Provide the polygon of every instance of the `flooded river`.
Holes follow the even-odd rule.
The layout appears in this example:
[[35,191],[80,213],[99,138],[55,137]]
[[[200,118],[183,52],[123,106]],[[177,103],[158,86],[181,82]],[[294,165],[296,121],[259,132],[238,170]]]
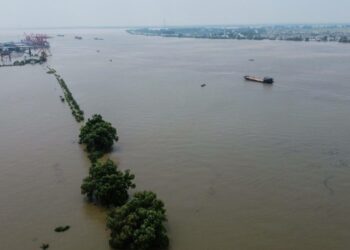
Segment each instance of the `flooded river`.
[[[121,30],[52,30],[40,31],[56,36],[50,41],[52,56],[48,61],[66,81],[75,98],[88,117],[95,113],[99,113],[117,127],[120,138],[111,156],[122,169],[131,169],[136,175],[137,190],[153,190],[165,201],[168,215],[168,228],[172,250],[268,250],[325,249],[348,250],[350,244],[350,46],[333,43],[314,43],[185,39],[133,36]],[[89,161],[78,143],[79,126],[75,121],[67,105],[60,102],[61,89],[53,76],[46,74],[45,66],[27,66],[22,67],[0,68],[0,201],[0,249],[7,250],[39,249],[41,243],[50,243],[50,249],[83,250],[108,249],[108,232],[105,228],[105,211],[84,201],[80,193],[81,180],[88,174]],[[242,77],[247,74],[275,77],[275,84],[271,86],[244,81]],[[1,30],[0,41],[20,38],[23,32]],[[53,231],[54,227],[67,224],[73,228],[59,235]],[[73,39],[75,35],[82,35],[82,40]],[[102,37],[104,41],[95,41],[93,37]]]

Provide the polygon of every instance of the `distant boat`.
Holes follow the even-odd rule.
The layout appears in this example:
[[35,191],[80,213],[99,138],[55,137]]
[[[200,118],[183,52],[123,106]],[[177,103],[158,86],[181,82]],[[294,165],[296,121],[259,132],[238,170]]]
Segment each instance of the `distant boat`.
[[64,37],[64,35],[62,34],[57,34],[57,37]]
[[201,84],[201,87],[206,87],[206,84]]
[[101,38],[95,37],[94,40],[103,40],[105,39]]
[[80,36],[75,36],[75,39],[80,40],[82,40],[82,37]]
[[274,79],[270,77],[266,77],[262,78],[251,76],[244,76],[244,79],[250,81],[258,82],[262,83],[271,84],[274,82]]

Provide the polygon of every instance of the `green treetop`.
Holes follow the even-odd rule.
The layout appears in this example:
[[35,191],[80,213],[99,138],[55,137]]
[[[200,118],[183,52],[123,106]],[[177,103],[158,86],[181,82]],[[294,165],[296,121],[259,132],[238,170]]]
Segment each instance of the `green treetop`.
[[94,114],[86,123],[81,129],[79,137],[80,138],[79,143],[82,144],[86,144],[86,148],[89,154],[90,159],[93,161],[100,157],[104,154],[109,152],[112,148],[114,141],[118,141],[117,130],[113,127],[111,123],[104,121],[101,115]]
[[146,191],[144,192],[135,193],[134,198],[121,207],[112,210],[109,215],[107,221],[107,226],[111,231],[111,236],[110,243],[111,247],[118,249],[149,250],[150,249],[164,249],[168,247],[169,243],[165,228],[163,224],[166,220],[164,205],[162,201],[158,200],[155,193]]
[[132,182],[135,177],[132,173],[131,175],[128,169],[124,172],[117,169],[117,167],[113,161],[108,160],[104,163],[96,162],[90,168],[88,177],[84,179],[82,184],[81,189],[82,194],[86,194],[90,200],[94,200],[106,206],[119,206],[123,205],[127,201],[129,196],[128,191],[129,188],[135,188],[135,184]]

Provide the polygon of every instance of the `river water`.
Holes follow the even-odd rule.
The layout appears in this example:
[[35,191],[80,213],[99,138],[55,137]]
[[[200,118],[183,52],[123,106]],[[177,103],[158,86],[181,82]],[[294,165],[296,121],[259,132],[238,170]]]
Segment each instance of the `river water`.
[[[185,39],[133,36],[121,30],[106,29],[84,30],[38,30],[53,35],[65,33],[65,37],[55,37],[50,41],[52,56],[48,63],[64,78],[78,103],[88,116],[99,113],[117,127],[120,140],[115,146],[111,158],[119,163],[120,169],[131,169],[136,176],[137,190],[154,190],[165,203],[169,220],[167,224],[172,250],[241,250],[350,249],[350,243],[350,46],[333,43],[314,43]],[[40,243],[50,243],[50,249],[81,250],[108,249],[108,232],[105,228],[105,211],[84,201],[80,193],[81,180],[87,175],[89,162],[78,142],[79,127],[66,104],[60,102],[61,89],[53,76],[46,74],[45,66],[0,68],[0,201],[0,249],[8,250],[39,249]],[[272,86],[241,80],[245,74],[274,76],[276,83]],[[17,30],[9,31],[1,30],[0,40],[19,39],[23,33]],[[59,235],[53,231],[54,227],[67,224],[73,228]],[[75,34],[83,36],[83,40],[74,39]],[[104,41],[95,41],[93,37],[102,37]]]

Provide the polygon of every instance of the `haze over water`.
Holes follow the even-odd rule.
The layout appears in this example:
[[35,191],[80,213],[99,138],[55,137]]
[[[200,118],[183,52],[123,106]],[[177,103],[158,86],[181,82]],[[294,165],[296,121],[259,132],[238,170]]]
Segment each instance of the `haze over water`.
[[[137,190],[154,190],[165,203],[169,220],[168,227],[172,250],[216,249],[225,250],[350,249],[350,243],[350,108],[350,76],[349,72],[350,46],[336,43],[317,43],[264,41],[207,40],[133,36],[121,30],[102,30],[43,30],[51,35],[66,34],[50,40],[52,56],[48,63],[63,77],[86,116],[99,112],[117,128],[120,138],[111,157],[118,162],[121,169],[130,169],[136,176]],[[61,90],[55,78],[47,74],[44,66],[0,68],[0,114],[1,118],[0,133],[0,217],[0,249],[38,249],[41,243],[48,241],[53,249],[108,249],[108,233],[105,229],[105,213],[93,205],[86,204],[80,193],[81,180],[87,175],[89,162],[78,143],[79,125],[75,122],[67,105],[60,102]],[[243,81],[245,74],[275,77],[275,84],[271,86]],[[52,230],[57,226],[66,224],[73,226],[68,232],[58,235]],[[21,37],[21,32],[0,35],[0,41]],[[74,35],[82,35],[84,40],[75,40]],[[94,41],[93,37],[103,37],[104,41]]]

